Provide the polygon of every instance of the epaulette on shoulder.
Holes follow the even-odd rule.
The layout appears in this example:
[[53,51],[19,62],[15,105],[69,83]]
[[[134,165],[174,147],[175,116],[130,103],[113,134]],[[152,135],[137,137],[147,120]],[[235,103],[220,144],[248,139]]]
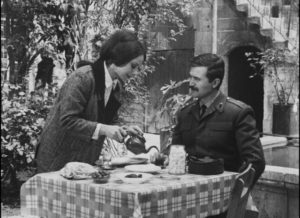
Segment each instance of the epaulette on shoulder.
[[244,102],[234,99],[230,97],[227,97],[227,101],[241,108],[243,108],[247,107],[247,103],[246,105]]
[[197,99],[191,98],[189,98],[181,107],[180,109],[181,111],[186,108],[193,105],[198,102]]

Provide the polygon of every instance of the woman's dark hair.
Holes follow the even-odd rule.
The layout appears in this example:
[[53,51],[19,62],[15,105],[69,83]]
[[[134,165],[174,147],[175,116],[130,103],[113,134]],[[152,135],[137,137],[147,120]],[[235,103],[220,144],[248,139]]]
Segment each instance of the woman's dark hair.
[[105,83],[105,79],[104,74],[99,74],[99,69],[103,68],[103,62],[105,61],[107,66],[114,64],[117,66],[121,66],[126,64],[138,56],[143,55],[146,59],[146,50],[144,46],[138,39],[137,35],[133,31],[127,30],[118,30],[111,35],[103,44],[100,50],[100,57],[97,61],[92,64],[93,72],[95,78],[96,84],[96,92],[98,92],[102,95],[104,94],[104,90],[100,90],[100,87],[104,87]]
[[224,75],[224,62],[222,58],[215,54],[207,53],[203,54],[201,54],[192,58],[191,61],[191,67],[207,67],[207,71],[206,75],[210,83],[211,82],[215,79],[218,78],[220,79],[220,84],[215,88],[219,89],[220,85],[221,86]]
[[133,32],[129,30],[121,30],[117,31],[108,38],[103,44],[100,50],[100,59],[104,60],[108,66],[113,63],[118,66],[121,66],[126,64],[133,59],[141,55],[143,55],[145,60],[145,56],[146,52],[144,47],[142,43],[138,40],[137,35]]

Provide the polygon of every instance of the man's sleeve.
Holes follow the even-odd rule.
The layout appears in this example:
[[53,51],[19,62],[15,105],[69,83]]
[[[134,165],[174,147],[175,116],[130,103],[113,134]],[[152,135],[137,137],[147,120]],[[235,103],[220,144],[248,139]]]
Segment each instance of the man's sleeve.
[[254,185],[258,179],[263,172],[265,168],[265,162],[263,150],[260,139],[258,130],[256,128],[256,122],[254,117],[254,113],[251,107],[247,106],[246,108],[240,111],[236,120],[235,121],[235,136],[237,144],[237,147],[241,156],[242,161],[243,161],[247,164],[252,163],[253,167],[255,170]]

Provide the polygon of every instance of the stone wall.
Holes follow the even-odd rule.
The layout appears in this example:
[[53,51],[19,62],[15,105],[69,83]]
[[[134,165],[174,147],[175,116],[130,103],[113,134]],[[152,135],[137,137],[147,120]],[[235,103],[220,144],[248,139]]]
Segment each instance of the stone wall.
[[259,218],[299,218],[299,172],[297,168],[292,168],[273,166],[267,165],[265,171],[260,178],[252,191],[253,199],[259,211]]
[[284,137],[265,136],[260,139],[263,146],[266,163],[267,164],[264,172],[256,184],[252,192],[253,199],[259,211],[259,218],[299,218],[299,141],[290,142]]
[[299,146],[278,146],[267,149],[264,148],[264,152],[266,161],[269,165],[285,167],[292,168],[299,168]]
[[[228,95],[229,54],[233,49],[245,46],[252,46],[262,51],[272,46],[271,38],[261,35],[260,26],[250,21],[251,17],[248,17],[247,12],[242,12],[237,9],[235,1],[227,0],[217,0],[217,15],[214,14],[214,10],[215,4],[212,3],[215,1],[206,1],[203,3],[194,11],[193,20],[195,31],[195,55],[208,52],[213,52],[213,44],[217,43],[216,53],[222,56],[225,62],[225,74],[223,83],[220,90]],[[263,132],[268,133],[272,133],[272,117],[273,103],[276,102],[276,98],[273,86],[268,79],[264,79],[263,120]],[[294,108],[293,121],[293,126],[294,130],[292,134],[299,135],[298,133],[299,129],[295,128],[299,126],[299,106],[297,103]],[[295,79],[295,83],[293,91],[293,96],[290,101],[295,102],[299,93],[299,76]],[[217,40],[215,43],[213,40],[215,32],[214,19],[217,19],[216,30]]]
[[224,93],[228,94],[228,83],[229,65],[229,61],[228,56],[231,51],[236,48],[244,46],[252,46],[257,48],[261,50],[265,47],[267,42],[265,38],[260,35],[256,29],[248,25],[247,20],[248,19],[245,13],[243,13],[237,10],[235,5],[232,1],[224,0],[219,0],[217,7],[218,7],[217,12],[217,53],[223,57],[225,62],[225,71],[224,80],[221,89]]
[[2,9],[3,5],[3,1],[1,0],[1,81],[4,81],[8,79],[7,73],[8,61],[8,57],[7,50],[5,44],[6,46],[6,36],[5,31],[6,31],[5,27],[6,19],[6,14]]

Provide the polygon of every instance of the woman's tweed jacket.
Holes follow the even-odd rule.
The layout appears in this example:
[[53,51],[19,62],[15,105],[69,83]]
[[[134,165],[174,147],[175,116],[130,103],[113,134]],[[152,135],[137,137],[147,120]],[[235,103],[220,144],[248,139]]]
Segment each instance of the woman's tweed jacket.
[[[78,161],[93,164],[99,158],[105,136],[100,136],[98,141],[91,139],[98,122],[107,124],[111,123],[119,108],[120,104],[112,94],[105,108],[104,107],[104,96],[100,96],[95,93],[95,81],[90,64],[79,68],[69,76],[61,88],[56,101],[48,116],[47,120],[39,141],[36,152],[36,157],[38,173],[43,172],[60,170],[67,163],[71,161]],[[104,64],[103,67],[98,73],[104,74]]]

